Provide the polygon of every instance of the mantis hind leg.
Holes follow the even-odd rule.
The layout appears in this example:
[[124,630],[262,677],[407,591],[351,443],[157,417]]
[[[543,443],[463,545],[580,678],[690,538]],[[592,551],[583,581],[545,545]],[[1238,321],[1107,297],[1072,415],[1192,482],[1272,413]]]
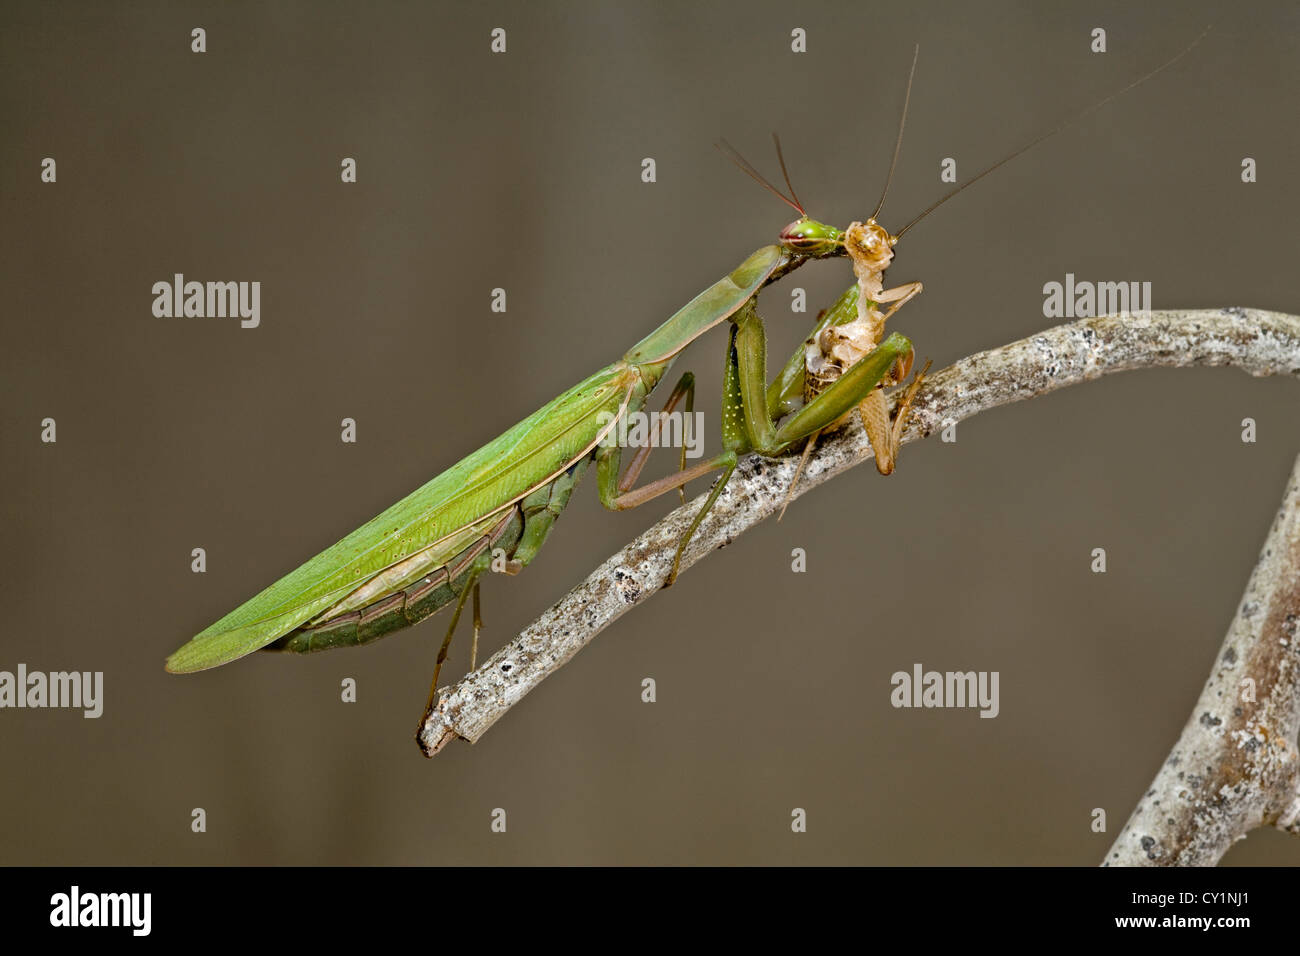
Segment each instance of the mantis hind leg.
[[476,670],[476,665],[479,637],[482,626],[479,582],[476,580],[473,587],[472,604],[472,614],[473,635],[471,651],[470,671]]
[[[573,489],[590,463],[590,457],[584,457],[551,482],[535,491],[520,502],[524,525],[513,554],[501,569],[508,574],[517,574],[535,557],[554,527],[555,521],[568,503]],[[437,693],[438,679],[467,599],[472,595],[473,638],[470,671],[476,668],[479,635],[482,629],[480,577],[492,567],[497,557],[486,551],[475,558],[465,574],[452,618],[436,659],[425,717],[433,710]]]
[[491,557],[485,553],[476,558],[467,573],[447,631],[438,653],[432,678],[428,703],[426,707],[426,716],[433,711],[440,672],[448,654],[449,647],[460,619],[467,598],[473,593],[474,603],[474,645],[476,649],[478,635],[481,625],[479,591],[479,577],[490,567]]

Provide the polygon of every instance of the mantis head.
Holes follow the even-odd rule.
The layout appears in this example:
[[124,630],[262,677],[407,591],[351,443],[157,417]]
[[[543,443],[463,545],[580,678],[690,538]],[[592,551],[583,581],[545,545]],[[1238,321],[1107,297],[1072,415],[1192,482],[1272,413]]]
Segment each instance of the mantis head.
[[840,230],[804,216],[786,226],[780,233],[779,240],[782,245],[792,252],[802,256],[819,257],[833,253],[843,244],[844,233]]

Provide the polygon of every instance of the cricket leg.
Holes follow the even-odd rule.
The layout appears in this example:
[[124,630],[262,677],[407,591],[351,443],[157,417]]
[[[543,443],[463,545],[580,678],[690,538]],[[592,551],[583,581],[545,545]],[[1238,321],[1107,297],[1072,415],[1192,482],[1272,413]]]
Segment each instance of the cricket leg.
[[891,308],[885,312],[881,320],[882,322],[886,321],[900,308],[923,290],[922,282],[914,281],[891,288],[883,290],[874,297],[874,301],[878,304],[892,303]]
[[[906,421],[906,415],[925,372],[922,372],[909,387],[903,398],[892,426],[889,418],[887,402],[882,388],[874,389],[858,406],[860,419],[871,443],[878,472],[883,475],[890,475],[895,468],[902,429]],[[894,313],[923,290],[923,284],[919,280],[883,290],[873,297],[876,304],[892,304],[878,321],[881,328]],[[912,360],[909,355],[904,367],[892,369],[893,374],[887,377],[899,382],[906,376]]]
[[778,523],[782,520],[800,478],[814,449],[821,432],[819,430],[808,437],[796,471],[786,492],[778,518]]
[[889,404],[883,390],[878,388],[859,404],[859,412],[863,426],[871,443],[878,472],[883,475],[890,475],[896,466],[902,435],[912,404],[930,366],[928,361],[924,368],[913,377],[903,394],[892,422],[889,415]]

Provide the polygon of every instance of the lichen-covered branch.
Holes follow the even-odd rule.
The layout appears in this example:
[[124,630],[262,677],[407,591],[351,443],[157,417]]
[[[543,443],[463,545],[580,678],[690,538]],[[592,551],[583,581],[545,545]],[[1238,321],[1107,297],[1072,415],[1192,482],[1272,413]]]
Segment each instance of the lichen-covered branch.
[[[989,409],[1124,370],[1158,366],[1232,365],[1256,376],[1284,374],[1300,377],[1300,317],[1249,309],[1223,309],[1087,319],[1049,329],[1024,340],[965,358],[929,377],[917,396],[903,441],[920,439],[945,426]],[[678,541],[703,503],[703,495],[676,509],[613,556],[513,640],[441,696],[416,735],[424,752],[432,757],[454,738],[477,741],[503,714],[613,622],[662,588]],[[780,509],[799,456],[773,460],[752,455],[744,459],[682,558],[682,571]],[[795,491],[796,497],[871,457],[870,446],[860,428],[850,427],[820,441]],[[1267,733],[1282,735],[1285,726],[1270,715]],[[1244,660],[1244,642],[1236,651]]]
[[1298,457],[1276,517],[1211,674],[1181,736],[1109,852],[1104,865],[1213,865],[1252,828],[1271,825],[1300,835],[1300,764],[1296,745],[1300,724],[1300,461]]

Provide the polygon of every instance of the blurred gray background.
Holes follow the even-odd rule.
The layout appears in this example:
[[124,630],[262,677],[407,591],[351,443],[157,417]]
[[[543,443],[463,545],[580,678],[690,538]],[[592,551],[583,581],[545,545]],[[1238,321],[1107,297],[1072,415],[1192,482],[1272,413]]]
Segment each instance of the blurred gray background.
[[[1297,6],[1292,3],[749,3],[8,4],[0,15],[4,349],[0,352],[3,668],[105,671],[105,713],[0,711],[6,785],[0,793],[0,860],[6,863],[1096,864],[1186,721],[1237,604],[1299,447],[1295,381],[1253,380],[1233,370],[1161,370],[1118,376],[970,420],[955,442],[911,445],[891,479],[866,466],[809,495],[616,624],[484,737],[426,762],[411,740],[447,614],[369,647],[303,658],[261,654],[195,677],[165,675],[161,660],[201,628],[610,359],[767,241],[792,217],[712,149],[723,135],[774,176],[769,130],[781,131],[796,187],[814,215],[841,225],[870,213],[885,175],[913,44],[922,48],[900,166],[882,221],[896,228],[944,191],[938,163],[953,156],[963,178],[1178,52],[1214,19],[1214,31],[1179,64],[981,182],[904,237],[889,279],[924,281],[926,291],[892,320],[936,366],[1043,329],[1042,283],[1065,278],[1152,281],[1156,308],[1244,305],[1295,312]],[[538,561],[517,579],[486,582],[484,651],[495,649],[674,503],[670,497],[628,514],[605,513],[588,478]],[[261,280],[262,327],[244,331],[235,320],[153,318],[151,285],[178,272],[197,280]],[[913,666],[1001,672],[1001,714],[891,708],[889,676]],[[789,313],[790,285],[827,304],[852,278],[842,261],[809,266],[763,298],[774,354],[788,354],[813,318]],[[712,332],[678,366],[696,369],[713,444],[725,331]],[[1295,864],[1300,846],[1277,832],[1255,832],[1225,862]],[[448,681],[468,665],[467,633],[454,645]],[[358,159],[359,183],[339,183],[341,158]],[[1258,160],[1259,183],[1240,183],[1241,157]],[[1107,548],[1109,573],[1089,573],[1092,548]],[[508,30],[508,53],[489,53],[491,28]],[[339,442],[341,418],[357,419],[359,443]],[[808,574],[790,573],[791,548],[807,549]],[[1092,28],[1107,29],[1109,53],[1089,52]],[[44,156],[58,160],[58,184],[39,182]],[[790,833],[791,808],[807,809],[808,833]],[[58,444],[38,440],[43,417],[57,419]],[[358,680],[358,703],[339,702],[342,678]],[[191,28],[207,30],[207,54],[190,53]],[[509,312],[488,311],[496,286],[508,289]],[[790,53],[793,28],[807,30],[809,53]],[[642,158],[657,159],[658,183],[640,182]],[[208,573],[190,572],[193,547],[207,549]],[[508,834],[489,831],[495,807],[508,810]],[[1258,421],[1258,443],[1239,440],[1243,417]],[[657,680],[658,703],[640,702],[642,678]],[[191,808],[207,810],[207,833],[190,832]],[[1090,832],[1096,807],[1108,811],[1109,833]]]

